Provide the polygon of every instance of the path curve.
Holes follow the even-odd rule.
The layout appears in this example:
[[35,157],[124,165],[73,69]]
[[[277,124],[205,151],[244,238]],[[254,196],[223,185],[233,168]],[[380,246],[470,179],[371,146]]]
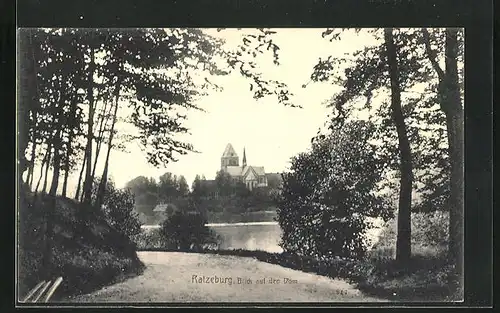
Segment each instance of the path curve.
[[[294,270],[244,257],[174,252],[137,252],[140,258],[146,266],[143,274],[97,291],[86,295],[82,295],[69,299],[70,302],[133,302],[137,303],[158,302],[353,302],[374,302],[387,301],[366,296],[349,284],[341,280],[333,280],[326,277]],[[274,283],[269,282],[274,279]]]

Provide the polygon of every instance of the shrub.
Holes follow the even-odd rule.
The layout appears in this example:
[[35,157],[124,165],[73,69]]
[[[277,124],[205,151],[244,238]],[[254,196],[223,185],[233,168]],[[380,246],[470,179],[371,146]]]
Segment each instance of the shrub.
[[[427,213],[411,213],[411,228],[412,254],[428,256],[433,255],[444,254],[447,248],[448,242],[449,213],[441,211],[435,211]],[[390,257],[394,257],[395,251],[397,232],[397,217],[388,221],[382,231],[376,244],[370,254],[378,254],[383,253]]]
[[357,282],[358,287],[362,290],[376,295],[399,300],[444,300],[452,294],[448,282],[451,266],[448,262],[446,255],[448,239],[448,212],[435,211],[427,213],[412,213],[411,217],[412,221],[412,257],[408,263],[400,264],[395,259],[395,253],[397,222],[397,218],[388,221],[384,227],[377,242],[364,260],[358,265]]
[[448,242],[448,237],[449,231],[448,227],[449,223],[449,212],[439,211],[435,211],[428,213],[413,214],[412,219],[412,229],[414,234],[412,239],[423,246],[447,246]]
[[366,217],[378,217],[389,218],[391,214],[383,199],[375,194],[377,184],[381,179],[382,169],[375,160],[375,148],[366,142],[372,125],[364,122],[353,122],[325,138],[320,138],[314,142],[310,151],[293,158],[290,173],[283,174],[283,184],[278,202],[278,221],[283,231],[281,245],[284,251],[297,254],[310,256],[320,259],[338,256],[359,258],[366,252],[366,231],[371,225]]
[[150,230],[145,230],[138,234],[133,237],[135,243],[138,250],[161,249],[165,249],[169,246],[166,241],[161,234],[160,229],[154,229]]
[[[108,180],[103,200],[103,211],[109,224],[121,233],[124,234],[130,238],[140,233],[141,231],[141,222],[139,219],[139,215],[134,211],[135,203],[133,194],[127,189],[117,189],[113,181],[112,180]],[[99,184],[96,183],[94,185],[96,189]],[[94,194],[97,192],[94,189]]]
[[166,248],[178,249],[182,251],[185,251],[193,249],[198,250],[208,246],[218,246],[218,238],[214,232],[209,227],[205,226],[206,220],[201,214],[192,214],[180,211],[176,211],[173,215],[167,218],[161,225],[160,234],[166,244]]

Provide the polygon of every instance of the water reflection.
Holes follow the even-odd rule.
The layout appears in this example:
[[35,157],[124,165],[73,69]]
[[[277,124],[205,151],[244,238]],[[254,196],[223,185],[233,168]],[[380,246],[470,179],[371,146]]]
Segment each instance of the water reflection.
[[[272,253],[277,252],[282,252],[282,248],[278,246],[281,235],[281,229],[277,222],[249,222],[245,223],[211,223],[205,225],[213,230],[216,234],[220,236],[221,242],[220,249],[234,249],[257,250],[267,251]],[[144,225],[141,227],[147,231],[160,228],[160,225]]]
[[221,238],[221,249],[235,249],[260,250],[270,252],[282,252],[282,248],[278,246],[281,235],[281,230],[279,226],[276,222],[264,222],[260,223],[245,223],[223,224],[209,224],[207,225],[217,233]]
[[[277,222],[247,222],[245,223],[210,223],[205,225],[213,230],[219,235],[221,240],[220,245],[220,249],[233,249],[260,250],[272,253],[278,253],[283,251],[279,244],[281,236],[281,229]],[[375,227],[367,232],[367,239],[366,243],[369,249],[377,241],[381,230],[382,222],[374,220]],[[159,228],[159,225],[143,225],[142,228],[147,230]]]

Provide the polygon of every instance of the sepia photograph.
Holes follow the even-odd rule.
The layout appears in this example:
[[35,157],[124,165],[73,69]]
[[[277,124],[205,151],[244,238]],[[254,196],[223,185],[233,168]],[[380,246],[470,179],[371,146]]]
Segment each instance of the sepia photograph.
[[464,28],[19,28],[17,32],[17,122],[16,301],[20,304],[34,304],[83,306],[88,304],[257,303],[388,303],[463,302],[464,290]]

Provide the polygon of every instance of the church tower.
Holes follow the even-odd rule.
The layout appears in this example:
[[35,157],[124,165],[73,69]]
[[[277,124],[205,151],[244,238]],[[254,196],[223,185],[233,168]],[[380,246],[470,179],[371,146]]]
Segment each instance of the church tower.
[[245,147],[243,153],[242,166],[243,168],[246,167],[247,163],[246,158]]
[[223,154],[221,158],[221,169],[225,169],[229,166],[239,166],[239,158],[234,149],[230,143],[228,143]]

